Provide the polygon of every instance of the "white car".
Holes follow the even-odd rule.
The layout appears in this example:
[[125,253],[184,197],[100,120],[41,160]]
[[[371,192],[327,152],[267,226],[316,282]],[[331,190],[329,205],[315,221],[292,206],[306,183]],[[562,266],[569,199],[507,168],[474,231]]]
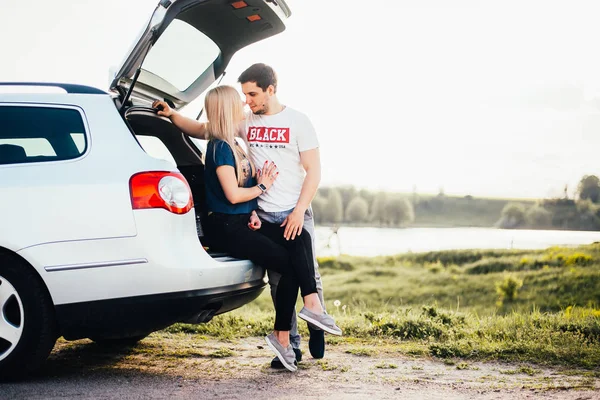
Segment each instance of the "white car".
[[[201,229],[204,206],[202,149],[149,106],[154,99],[164,99],[179,110],[198,98],[222,75],[233,54],[242,47],[282,32],[290,11],[283,0],[162,0],[117,72],[108,92],[85,86],[69,84],[0,83],[0,379],[21,377],[41,367],[60,335],[69,340],[89,338],[99,342],[133,342],[177,322],[200,323],[252,301],[263,291],[267,282],[264,270],[248,261],[213,252]],[[143,149],[166,153],[163,159],[151,156]],[[59,90],[38,90],[47,85]]]

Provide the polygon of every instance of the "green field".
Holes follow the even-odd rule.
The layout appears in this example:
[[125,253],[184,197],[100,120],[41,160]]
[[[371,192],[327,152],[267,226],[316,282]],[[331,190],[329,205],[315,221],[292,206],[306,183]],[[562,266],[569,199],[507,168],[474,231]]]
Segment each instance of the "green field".
[[[355,257],[324,258],[320,260],[328,310],[337,320],[346,334],[341,338],[327,336],[330,344],[352,341],[366,342],[391,341],[407,354],[464,359],[516,361],[592,369],[600,364],[600,244],[573,248],[551,248],[539,251],[514,250],[446,251],[371,258]],[[267,290],[256,301],[236,311],[217,317],[207,324],[197,325],[177,324],[167,329],[172,332],[193,332],[224,338],[264,335],[272,329],[274,311]],[[306,334],[305,324],[301,324],[302,331]]]

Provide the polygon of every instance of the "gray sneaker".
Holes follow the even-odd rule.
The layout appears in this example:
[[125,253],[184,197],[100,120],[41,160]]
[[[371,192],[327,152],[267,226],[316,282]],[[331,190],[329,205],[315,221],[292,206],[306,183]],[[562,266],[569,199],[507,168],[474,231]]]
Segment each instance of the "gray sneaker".
[[301,311],[298,313],[298,317],[331,334],[340,336],[342,335],[342,331],[335,323],[334,319],[330,315],[325,312],[322,314],[317,314],[303,307]]
[[290,343],[287,348],[283,347],[274,334],[271,333],[265,337],[265,341],[269,347],[276,355],[285,368],[294,373],[297,369],[297,366],[295,365],[296,359],[296,355]]

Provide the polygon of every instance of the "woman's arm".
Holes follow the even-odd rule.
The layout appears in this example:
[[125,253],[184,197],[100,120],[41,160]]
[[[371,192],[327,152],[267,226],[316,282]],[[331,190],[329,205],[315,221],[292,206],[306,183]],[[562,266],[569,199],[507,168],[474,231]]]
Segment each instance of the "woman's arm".
[[184,116],[173,110],[165,101],[157,100],[152,103],[152,108],[158,109],[156,114],[169,118],[174,125],[187,135],[201,139],[207,139],[206,123],[201,122]]
[[[239,187],[234,167],[229,165],[222,165],[216,168],[216,173],[224,193],[228,201],[233,204],[236,204],[252,200],[260,196],[264,191],[257,185],[249,188]],[[278,173],[273,162],[268,165],[265,162],[265,167],[263,171],[257,171],[257,183],[265,186],[265,191],[271,187]]]

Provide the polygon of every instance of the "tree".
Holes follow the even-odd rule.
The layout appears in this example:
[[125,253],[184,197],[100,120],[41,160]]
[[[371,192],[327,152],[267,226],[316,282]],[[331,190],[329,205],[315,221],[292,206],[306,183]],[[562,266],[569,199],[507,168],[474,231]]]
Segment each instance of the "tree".
[[576,207],[577,212],[578,216],[578,223],[579,229],[590,230],[597,230],[600,226],[600,220],[597,215],[600,208],[597,204],[592,203],[591,199],[587,199],[585,200],[581,200],[577,202]]
[[368,205],[370,205],[369,208],[369,216],[371,212],[371,208],[374,199],[375,197],[375,193],[365,189],[361,189],[358,194],[361,198],[365,199]]
[[354,222],[358,223],[367,221],[368,217],[368,204],[366,200],[359,196],[355,196],[349,203],[346,209],[346,220],[350,222]]
[[339,192],[336,188],[331,188],[329,191],[329,195],[326,202],[325,207],[323,211],[323,220],[327,222],[340,223],[343,219],[343,205],[341,196]]
[[392,197],[387,200],[384,207],[386,221],[392,225],[404,225],[413,221],[414,221],[414,210],[412,204],[406,198],[400,197]]
[[538,204],[528,208],[525,214],[525,219],[527,227],[534,228],[550,228],[552,225],[552,214],[542,206]]
[[579,183],[577,190],[578,195],[581,200],[589,199],[594,203],[600,203],[600,180],[597,176],[593,175],[585,175]]
[[372,203],[371,208],[371,213],[369,219],[373,222],[378,222],[382,224],[386,222],[385,213],[385,205],[387,200],[387,196],[385,192],[378,192],[375,196]]
[[501,228],[517,228],[523,226],[525,222],[525,211],[523,205],[519,203],[509,203],[503,208],[500,219],[496,224]]
[[319,224],[324,222],[323,217],[324,217],[327,200],[318,194],[313,200],[311,204],[313,211],[315,223]]
[[356,197],[357,193],[357,191],[355,187],[350,185],[344,185],[346,186],[341,186],[336,188],[341,196],[343,210],[346,210],[348,205],[352,199]]

